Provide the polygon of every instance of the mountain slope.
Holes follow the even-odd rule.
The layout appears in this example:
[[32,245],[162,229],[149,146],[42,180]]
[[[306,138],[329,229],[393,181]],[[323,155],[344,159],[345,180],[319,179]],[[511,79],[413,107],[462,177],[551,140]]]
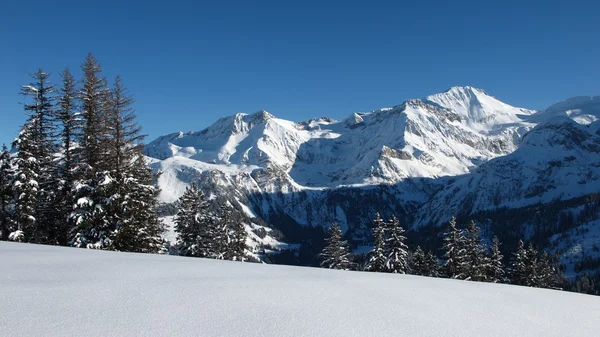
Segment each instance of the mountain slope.
[[355,113],[345,120],[337,121],[325,118],[296,123],[276,118],[264,111],[249,115],[241,114],[221,119],[201,132],[176,133],[158,138],[146,147],[147,156],[164,162],[155,166],[164,172],[166,177],[161,183],[163,201],[172,202],[182,190],[173,177],[185,184],[191,182],[180,175],[182,158],[193,160],[184,165],[198,171],[218,170],[229,175],[248,173],[258,168],[274,170],[290,181],[290,187],[330,188],[345,185],[393,183],[412,177],[432,178],[465,173],[482,162],[514,151],[522,134],[535,125],[526,121],[533,111],[511,107],[477,89],[469,87],[454,87],[445,93],[408,101],[394,108],[382,109],[367,113]]
[[[0,322],[3,334],[10,336],[80,336],[84,330],[86,336],[392,336],[581,336],[596,336],[600,326],[600,301],[598,297],[550,290],[403,275],[336,271],[323,269],[290,267],[144,254],[134,254],[1,242],[0,247],[0,295],[4,305],[0,306]],[[77,294],[95,293],[94,299]]]
[[297,123],[280,119],[264,111],[223,118],[201,132],[175,133],[159,138],[148,145],[146,151],[155,170],[160,172],[161,201],[174,203],[191,181],[198,181],[208,195],[225,197],[240,211],[260,219],[282,231],[286,242],[309,243],[320,233],[311,227],[326,227],[337,221],[354,245],[369,245],[370,223],[377,212],[384,217],[399,216],[404,226],[416,231],[412,243],[426,245],[436,251],[436,239],[443,223],[452,216],[459,216],[460,221],[476,220],[485,227],[485,236],[500,235],[508,254],[520,237],[530,240],[540,247],[561,255],[569,270],[574,270],[577,261],[599,257],[587,265],[591,271],[600,270],[600,255],[579,248],[587,241],[594,250],[593,238],[582,237],[581,232],[595,233],[594,225],[600,221],[599,166],[600,109],[598,96],[571,98],[540,112],[510,106],[474,87],[453,87],[445,92],[407,101],[395,107],[354,114],[340,121],[324,117]]
[[471,173],[451,179],[450,183],[421,208],[419,218],[420,222],[432,222],[439,223],[448,220],[451,215],[476,212],[500,208],[516,208],[534,204],[545,204],[557,200],[567,200],[593,193],[600,193],[600,138],[591,127],[581,125],[566,117],[556,117],[540,124],[524,136],[519,148],[511,154],[491,160],[483,164]]

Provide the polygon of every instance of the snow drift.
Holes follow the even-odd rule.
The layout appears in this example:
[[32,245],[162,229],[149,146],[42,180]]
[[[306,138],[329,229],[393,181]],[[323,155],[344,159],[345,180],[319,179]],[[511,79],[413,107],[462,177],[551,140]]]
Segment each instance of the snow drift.
[[0,327],[3,335],[10,336],[271,336],[391,336],[596,336],[600,328],[600,297],[549,290],[402,275],[381,274],[253,264],[155,255],[131,254],[0,242]]

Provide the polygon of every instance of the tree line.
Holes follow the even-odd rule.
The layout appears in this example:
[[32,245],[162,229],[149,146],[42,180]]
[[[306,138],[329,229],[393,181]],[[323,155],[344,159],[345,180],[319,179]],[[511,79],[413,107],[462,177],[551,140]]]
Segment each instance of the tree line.
[[[166,253],[170,245],[162,238],[166,227],[157,214],[157,198],[159,190],[156,184],[157,175],[153,173],[142,153],[144,136],[137,122],[133,105],[134,101],[120,76],[116,76],[111,86],[102,74],[101,66],[90,52],[81,67],[83,77],[77,81],[66,67],[60,74],[60,86],[51,84],[50,74],[41,69],[31,74],[32,82],[22,87],[21,92],[26,99],[23,105],[27,119],[13,144],[15,155],[4,145],[0,154],[0,240],[146,253]],[[230,207],[221,206],[217,211],[194,184],[180,198],[177,220],[178,243],[174,250],[182,255],[240,260],[246,260],[246,233],[241,218],[235,220]]]
[[373,247],[362,264],[358,264],[353,261],[349,245],[344,239],[339,225],[335,223],[327,230],[326,244],[321,254],[321,267],[333,269],[352,270],[361,270],[375,272],[407,274],[485,282],[504,283],[535,287],[559,289],[564,282],[560,271],[547,253],[540,254],[532,245],[526,247],[521,239],[518,247],[507,266],[504,262],[504,257],[500,250],[500,242],[495,236],[489,249],[482,239],[479,228],[473,220],[463,229],[459,229],[454,218],[449,221],[447,230],[443,235],[442,255],[440,259],[431,251],[425,253],[419,245],[413,251],[409,250],[403,228],[396,217],[392,217],[389,221],[385,221],[377,214],[372,226]]

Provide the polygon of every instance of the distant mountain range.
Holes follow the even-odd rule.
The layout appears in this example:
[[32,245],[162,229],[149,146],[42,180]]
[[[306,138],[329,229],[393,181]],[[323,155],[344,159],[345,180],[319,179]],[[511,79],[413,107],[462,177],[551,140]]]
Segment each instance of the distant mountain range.
[[[576,262],[587,254],[600,258],[591,245],[600,242],[598,195],[600,191],[600,96],[574,97],[542,111],[513,107],[475,87],[457,87],[420,99],[412,99],[392,108],[352,114],[342,121],[324,117],[301,122],[293,122],[277,118],[265,111],[222,118],[203,131],[167,134],[147,144],[145,151],[156,171],[160,171],[161,202],[175,202],[189,183],[199,181],[206,192],[226,198],[249,217],[259,219],[283,231],[288,241],[307,239],[300,234],[304,228],[327,226],[334,221],[339,222],[351,240],[358,242],[368,241],[368,226],[375,213],[399,216],[425,245],[436,240],[425,238],[424,230],[431,234],[452,216],[480,221],[488,235],[496,234],[502,237],[510,248],[512,238],[525,237],[560,255],[573,273]],[[588,233],[599,237],[578,238],[576,229],[585,225]],[[541,205],[552,205],[552,211],[534,211]],[[559,225],[566,218],[571,219],[568,225]]]

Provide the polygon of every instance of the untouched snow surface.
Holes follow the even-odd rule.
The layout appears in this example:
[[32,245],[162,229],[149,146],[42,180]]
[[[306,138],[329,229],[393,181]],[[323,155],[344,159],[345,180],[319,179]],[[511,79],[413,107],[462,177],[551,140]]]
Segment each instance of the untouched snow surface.
[[131,254],[12,243],[0,243],[0,334],[9,336],[335,336],[562,336],[597,336],[600,329],[600,297],[540,289],[399,275],[336,271],[154,255]]

